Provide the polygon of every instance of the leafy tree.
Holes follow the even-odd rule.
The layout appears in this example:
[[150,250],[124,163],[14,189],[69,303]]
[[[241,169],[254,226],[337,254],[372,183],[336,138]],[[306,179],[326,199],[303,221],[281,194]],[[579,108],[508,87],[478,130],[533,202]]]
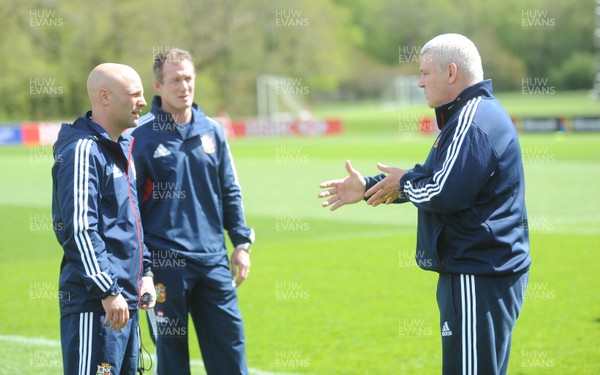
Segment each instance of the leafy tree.
[[404,64],[399,57],[403,48],[417,50],[434,35],[447,32],[464,33],[476,42],[482,54],[486,76],[493,78],[496,89],[516,89],[522,78],[550,78],[558,88],[580,89],[589,88],[592,69],[594,18],[594,2],[587,0],[505,0],[501,2],[482,2],[474,0],[378,0],[283,0],[275,2],[268,0],[174,0],[168,3],[158,0],[146,0],[90,2],[71,0],[24,0],[0,2],[4,38],[0,48],[0,56],[5,73],[0,84],[0,121],[69,119],[89,108],[85,85],[90,70],[99,63],[110,61],[129,64],[139,72],[144,82],[147,101],[152,97],[152,63],[154,54],[171,46],[190,50],[194,55],[197,71],[197,99],[209,114],[225,108],[234,116],[253,114],[255,110],[255,81],[258,74],[265,73],[291,76],[308,89],[307,96],[318,98],[324,93],[346,90],[355,95],[376,96],[394,74],[416,72],[414,64]]
[[592,89],[594,78],[596,71],[596,60],[593,54],[577,52],[572,55],[559,66],[550,70],[549,75],[549,81],[556,85],[556,88],[562,90],[570,90],[586,88],[587,89]]

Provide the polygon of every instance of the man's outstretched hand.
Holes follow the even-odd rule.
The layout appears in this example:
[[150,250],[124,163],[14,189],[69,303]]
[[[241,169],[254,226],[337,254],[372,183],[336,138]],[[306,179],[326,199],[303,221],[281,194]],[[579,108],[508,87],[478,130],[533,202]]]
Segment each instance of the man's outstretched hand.
[[334,211],[344,205],[356,203],[364,199],[366,187],[366,183],[360,172],[359,172],[353,168],[349,160],[347,160],[345,166],[348,176],[342,179],[329,180],[320,184],[320,188],[329,190],[319,193],[318,197],[323,198],[330,197],[326,201],[322,203],[323,208],[331,206],[331,211]]

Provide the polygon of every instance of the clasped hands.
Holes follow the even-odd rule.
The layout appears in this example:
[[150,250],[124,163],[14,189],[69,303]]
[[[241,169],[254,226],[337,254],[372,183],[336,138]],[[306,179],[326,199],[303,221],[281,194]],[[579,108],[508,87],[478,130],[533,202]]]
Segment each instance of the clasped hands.
[[329,189],[319,193],[318,198],[324,198],[329,197],[326,201],[322,203],[322,207],[330,207],[331,212],[344,205],[356,203],[366,198],[369,205],[376,206],[382,203],[389,204],[395,201],[399,196],[399,185],[401,177],[406,173],[406,170],[377,163],[377,168],[388,175],[366,191],[366,183],[362,175],[357,170],[353,168],[349,160],[346,160],[345,166],[348,176],[342,179],[336,179],[327,181],[320,184],[320,188]]

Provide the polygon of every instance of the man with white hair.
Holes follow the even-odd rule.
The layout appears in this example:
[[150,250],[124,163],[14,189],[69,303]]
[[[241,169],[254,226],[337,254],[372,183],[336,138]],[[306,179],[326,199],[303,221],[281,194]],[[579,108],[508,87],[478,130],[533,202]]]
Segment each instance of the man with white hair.
[[407,170],[378,164],[382,174],[365,178],[346,161],[347,178],[323,182],[319,187],[327,189],[319,194],[320,198],[330,197],[322,205],[331,206],[331,210],[366,199],[369,205],[412,202],[418,209],[417,249],[416,261],[421,268],[439,273],[437,290],[443,357],[443,374],[505,374],[507,370],[513,329],[523,303],[530,263],[527,218],[524,197],[524,175],[521,153],[516,131],[510,118],[492,93],[491,81],[483,79],[481,59],[475,45],[467,38],[458,34],[444,34],[431,39],[421,50],[419,87],[423,87],[428,105],[435,110],[439,133],[425,162]]

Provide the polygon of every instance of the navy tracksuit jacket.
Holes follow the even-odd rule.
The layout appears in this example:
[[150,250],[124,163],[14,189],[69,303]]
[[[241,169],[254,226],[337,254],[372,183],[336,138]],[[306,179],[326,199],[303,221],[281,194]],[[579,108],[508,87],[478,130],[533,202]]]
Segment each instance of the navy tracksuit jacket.
[[71,124],[63,124],[54,147],[55,162],[52,169],[53,185],[52,212],[56,237],[64,251],[60,274],[59,293],[69,298],[60,298],[61,315],[90,311],[103,312],[101,299],[111,294],[122,293],[132,310],[139,308],[139,289],[143,273],[150,270],[150,255],[143,243],[143,237],[135,187],[135,169],[130,151],[130,138],[124,134],[118,142],[112,141],[104,130],[90,119],[91,111]]
[[229,147],[221,127],[213,120],[209,118],[194,103],[192,124],[183,140],[178,127],[169,114],[160,109],[161,98],[155,96],[151,112],[141,118],[138,126],[131,133],[135,139],[133,153],[138,171],[137,185],[146,243],[149,248],[174,250],[181,256],[201,264],[212,258],[226,253],[224,229],[228,233],[233,246],[254,241],[254,231],[245,224],[240,188]]
[[[460,273],[492,276],[525,272],[530,264],[527,216],[524,198],[525,192],[523,164],[516,130],[510,118],[491,92],[491,81],[487,80],[466,89],[455,100],[436,109],[437,124],[441,131],[436,139],[424,164],[417,164],[400,179],[400,202],[412,202],[418,209],[417,250],[417,264],[424,269],[444,273]],[[367,189],[386,176],[382,175],[367,178]]]

